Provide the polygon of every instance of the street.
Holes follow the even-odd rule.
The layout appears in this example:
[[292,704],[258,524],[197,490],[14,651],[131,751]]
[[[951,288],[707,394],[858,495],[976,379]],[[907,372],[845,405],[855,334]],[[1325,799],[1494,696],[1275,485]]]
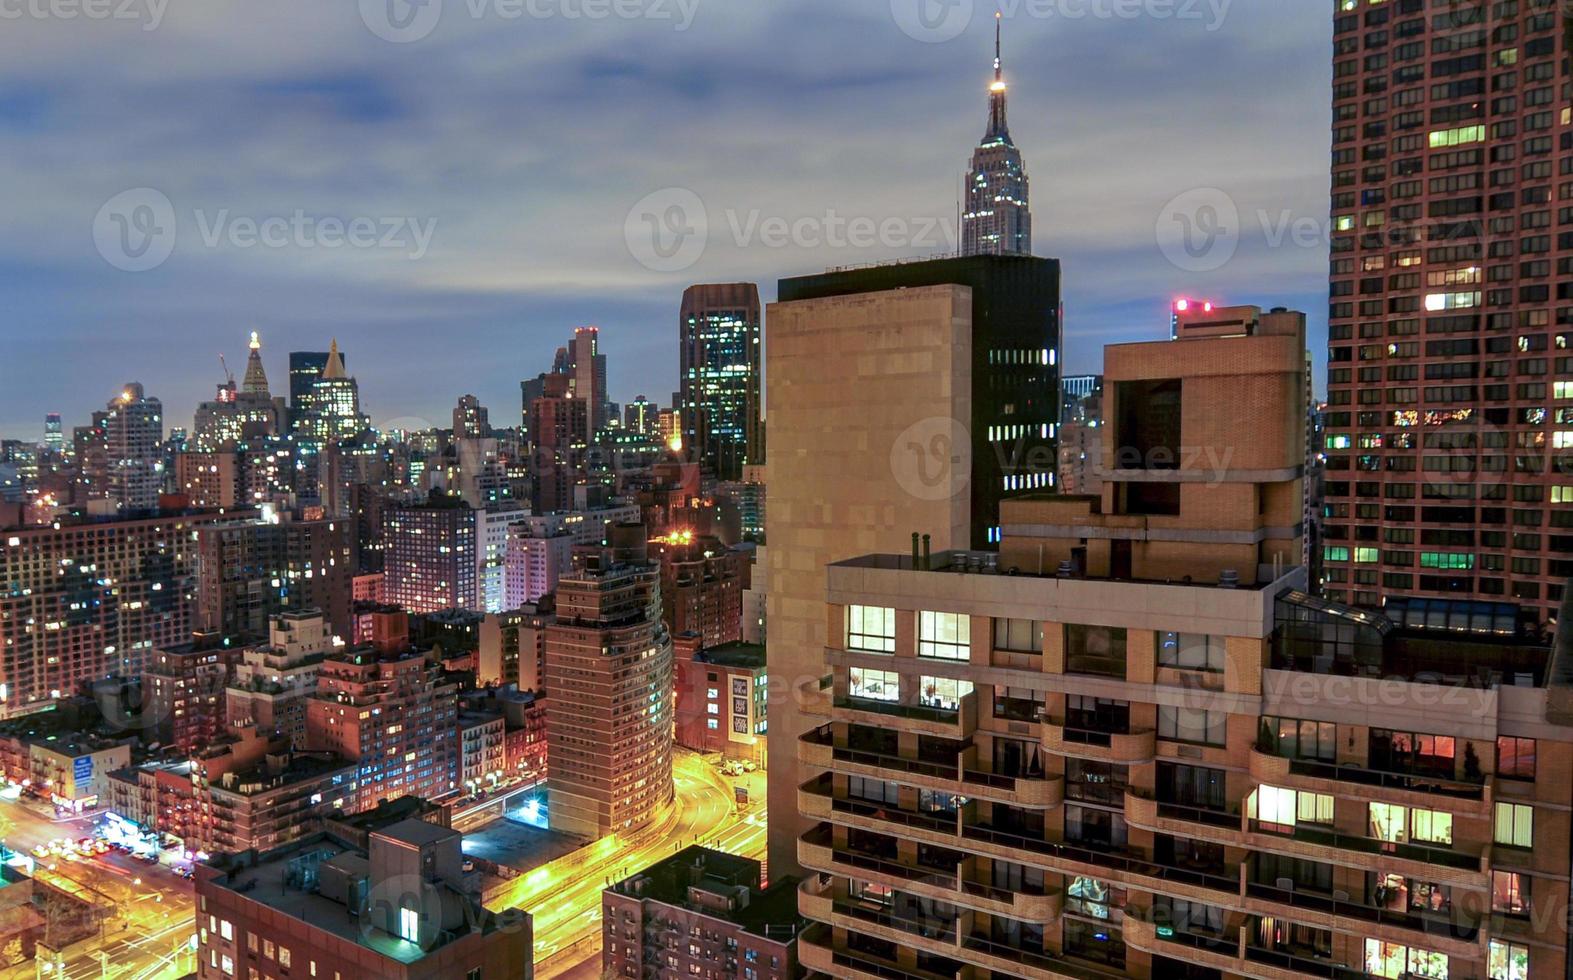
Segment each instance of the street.
[[[614,835],[523,875],[510,889],[486,904],[492,908],[521,907],[532,913],[537,977],[544,979],[583,970],[589,962],[599,971],[602,890],[611,882],[626,877],[694,842],[762,860],[767,843],[764,809],[764,772],[734,778],[722,777],[704,757],[681,751],[673,762],[678,804],[670,824],[625,845]],[[738,813],[733,794],[734,784],[747,787],[751,804],[745,812]]]
[[[111,910],[101,935],[70,945],[44,975],[64,980],[112,977],[134,980],[181,976],[192,968],[190,955],[182,956],[196,928],[191,884],[163,866],[145,864],[116,851],[95,858],[38,860],[33,877],[62,891]],[[5,844],[16,852],[30,856],[34,847],[60,837],[75,839],[92,835],[93,816],[58,822],[19,801],[0,801],[0,829]],[[0,971],[0,980],[31,980],[44,971],[31,962]]]

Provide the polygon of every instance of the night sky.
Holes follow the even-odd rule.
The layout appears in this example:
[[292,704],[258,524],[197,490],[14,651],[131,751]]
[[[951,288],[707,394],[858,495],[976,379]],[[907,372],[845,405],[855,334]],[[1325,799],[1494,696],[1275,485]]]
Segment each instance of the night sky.
[[[12,0],[0,18],[0,436],[38,440],[46,411],[61,411],[69,430],[134,379],[166,403],[166,424],[182,427],[222,378],[219,353],[241,374],[248,331],[259,330],[274,392],[285,388],[287,351],[341,344],[377,425],[447,424],[457,395],[477,393],[498,425],[518,422],[518,381],[542,371],[576,325],[600,325],[614,400],[645,394],[664,404],[677,386],[676,318],[682,289],[691,282],[755,280],[768,303],[779,277],[954,249],[958,184],[985,125],[995,6],[979,0],[425,0],[46,0]],[[1307,310],[1319,354],[1325,335],[1331,5],[1292,0],[1006,0],[1003,23],[1012,133],[1031,177],[1036,253],[1064,261],[1067,371],[1097,371],[1103,344],[1167,336],[1167,305],[1176,294]]]

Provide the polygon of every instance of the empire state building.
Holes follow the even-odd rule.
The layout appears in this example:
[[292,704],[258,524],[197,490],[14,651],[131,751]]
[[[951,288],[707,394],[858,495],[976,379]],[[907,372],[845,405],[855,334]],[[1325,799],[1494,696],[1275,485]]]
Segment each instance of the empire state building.
[[994,80],[990,87],[990,114],[987,132],[973,154],[964,190],[965,202],[961,221],[962,253],[966,255],[992,254],[1030,255],[1032,250],[1032,223],[1029,205],[1029,184],[1021,154],[1010,138],[1006,116],[1007,87],[1003,78],[1000,48],[1000,16],[996,13],[996,56],[994,62]]

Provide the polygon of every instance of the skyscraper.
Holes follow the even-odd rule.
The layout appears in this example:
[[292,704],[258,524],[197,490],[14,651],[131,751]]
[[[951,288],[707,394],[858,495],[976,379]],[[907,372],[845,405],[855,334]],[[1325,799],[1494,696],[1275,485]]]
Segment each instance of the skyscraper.
[[389,507],[384,513],[383,534],[384,589],[387,600],[413,613],[428,613],[457,608],[478,609],[476,558],[476,513],[459,498],[434,493],[426,504]]
[[[1531,915],[1547,901],[1564,910],[1573,737],[1562,657],[1523,633],[1492,604],[1411,600],[1374,615],[1307,595],[1300,556],[1305,316],[1239,308],[1216,324],[1182,321],[1178,340],[1108,348],[1108,478],[1100,500],[1044,495],[1005,501],[1007,534],[995,566],[958,551],[915,564],[902,553],[862,556],[825,568],[830,678],[819,700],[825,723],[800,737],[800,813],[812,822],[796,843],[807,874],[798,909],[815,924],[799,938],[799,960],[812,974],[851,977],[1151,978],[1161,980],[1418,977],[1529,980],[1567,976],[1567,924]],[[1182,431],[1193,452],[1175,457]]]
[[693,285],[684,292],[680,316],[680,411],[685,446],[692,456],[723,480],[739,479],[744,465],[762,462],[761,381],[761,337],[760,304],[757,286],[752,283]]
[[962,254],[1030,255],[1032,250],[1032,222],[1029,204],[1029,184],[1021,154],[1011,139],[1006,119],[1007,89],[1002,68],[999,16],[997,12],[994,78],[989,90],[989,121],[985,136],[973,154],[964,189],[964,210],[961,223]]
[[453,412],[452,419],[453,439],[473,438],[477,439],[491,437],[491,430],[487,410],[472,393],[461,396]]
[[645,557],[643,525],[623,525],[613,529],[614,548],[590,558],[584,571],[560,580],[557,593],[557,622],[546,627],[544,683],[548,691],[549,819],[553,829],[593,837],[640,828],[667,811],[673,800],[673,648],[661,619],[660,570]]
[[1554,613],[1573,565],[1573,498],[1568,451],[1573,449],[1573,380],[1573,315],[1568,277],[1573,251],[1566,206],[1573,154],[1569,125],[1567,35],[1573,35],[1573,14],[1555,2],[1429,5],[1359,1],[1336,5],[1333,92],[1331,289],[1325,481],[1324,591],[1331,598],[1373,608],[1393,593],[1513,601],[1541,620]]
[[61,414],[57,413],[48,413],[45,418],[43,444],[46,450],[57,454],[62,452],[64,447],[64,438]]
[[146,397],[141,383],[127,383],[119,396],[108,404],[104,420],[104,496],[116,502],[123,511],[143,511],[155,509],[162,491],[164,470],[162,446],[163,435],[162,406],[158,399]]
[[318,443],[327,444],[358,437],[369,425],[369,419],[361,412],[357,380],[347,374],[335,339],[319,376],[311,385],[305,397],[302,412],[296,421],[297,431]]
[[[309,409],[313,386],[321,377],[330,357],[330,351],[296,351],[289,354],[289,414],[292,431],[298,421]],[[341,363],[348,363],[341,351],[340,356]]]
[[606,426],[608,407],[606,356],[599,349],[599,327],[581,327],[576,329],[574,336],[566,350],[567,360],[564,366],[570,378],[570,394],[587,403],[591,436],[598,434]]

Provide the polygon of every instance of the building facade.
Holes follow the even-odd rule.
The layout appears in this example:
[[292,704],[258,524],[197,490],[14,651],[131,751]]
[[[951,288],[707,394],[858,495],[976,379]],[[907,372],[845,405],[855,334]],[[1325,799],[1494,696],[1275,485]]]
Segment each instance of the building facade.
[[602,894],[603,929],[602,962],[603,976],[680,980],[703,976],[712,980],[792,980],[801,975],[796,958],[796,937],[803,924],[796,910],[796,879],[786,878],[762,889],[759,862],[693,845],[607,888]]
[[426,504],[389,507],[385,512],[383,527],[384,592],[387,601],[414,613],[426,613],[455,608],[477,608],[476,512],[456,498],[435,493]]
[[[982,256],[958,260],[915,263],[781,282],[779,302],[769,307],[767,439],[770,447],[766,609],[772,662],[771,728],[770,811],[788,821],[796,808],[795,736],[813,727],[803,705],[818,697],[826,643],[822,566],[861,553],[906,551],[914,534],[928,535],[930,548],[987,547],[998,538],[999,501],[1008,494],[1053,485],[1054,427],[1058,420],[1058,263],[1046,259]],[[769,866],[776,872],[793,868],[796,856],[788,833],[773,834]]]
[[[799,810],[814,823],[798,839],[800,862],[815,874],[800,889],[799,909],[816,924],[799,939],[803,965],[830,975],[1191,978],[1386,977],[1552,978],[1566,975],[1567,852],[1566,771],[1573,763],[1572,695],[1546,648],[1520,631],[1512,607],[1416,600],[1384,618],[1307,595],[1298,538],[1303,317],[1269,313],[1247,331],[1182,323],[1178,342],[1109,348],[1110,472],[1101,501],[1046,496],[1005,502],[1007,536],[996,559],[958,551],[915,563],[903,555],[873,555],[834,564],[826,572],[832,679],[820,704],[825,724],[797,740],[809,776],[799,788]],[[1237,455],[1221,468],[1190,460],[1156,467],[1167,430]],[[1265,413],[1244,427],[1221,403]],[[1159,406],[1171,379],[1181,383],[1171,406]]]
[[206,525],[197,531],[198,597],[199,622],[204,629],[251,641],[267,639],[272,617],[284,613],[318,610],[325,613],[333,630],[348,636],[351,624],[352,581],[355,572],[353,526],[344,520],[297,520],[287,516],[275,519],[234,520]]
[[83,682],[112,675],[138,676],[152,647],[186,642],[195,624],[197,548],[191,537],[198,529],[220,519],[218,514],[172,514],[159,517],[65,523],[0,531],[0,581],[8,586],[0,593],[0,701],[8,712],[38,709],[77,690]]
[[556,620],[545,631],[545,676],[549,762],[548,809],[552,828],[593,838],[644,826],[668,810],[673,801],[673,655],[671,639],[661,621],[659,569],[644,559],[642,525],[628,528],[629,546],[591,559],[585,570],[559,582]]
[[435,801],[453,795],[459,788],[460,756],[457,725],[457,684],[421,652],[388,653],[362,648],[337,652],[324,660],[319,669],[316,689],[306,707],[307,748],[311,750],[333,752],[357,763],[357,784],[343,808],[351,813],[371,809],[380,803],[411,795]]
[[1325,595],[1366,607],[1380,607],[1390,594],[1514,601],[1539,621],[1554,613],[1573,565],[1567,452],[1573,442],[1568,347],[1573,340],[1573,297],[1566,284],[1573,249],[1564,202],[1573,154],[1567,90],[1573,13],[1550,0],[1454,5],[1442,11],[1417,3],[1361,2],[1336,5],[1334,17],[1331,288],[1323,558]]

